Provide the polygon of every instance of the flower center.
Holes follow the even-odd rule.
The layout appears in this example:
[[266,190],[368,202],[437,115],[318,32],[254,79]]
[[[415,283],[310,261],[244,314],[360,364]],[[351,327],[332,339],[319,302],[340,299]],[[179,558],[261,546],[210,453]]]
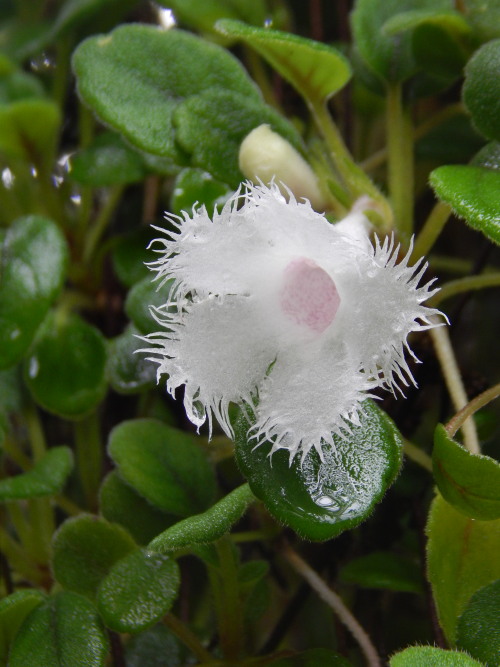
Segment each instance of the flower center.
[[291,261],[284,270],[284,282],[280,296],[280,304],[283,312],[298,325],[304,326],[316,333],[322,333],[331,323],[335,317],[340,303],[340,297],[334,282],[328,274],[312,260],[302,257]]

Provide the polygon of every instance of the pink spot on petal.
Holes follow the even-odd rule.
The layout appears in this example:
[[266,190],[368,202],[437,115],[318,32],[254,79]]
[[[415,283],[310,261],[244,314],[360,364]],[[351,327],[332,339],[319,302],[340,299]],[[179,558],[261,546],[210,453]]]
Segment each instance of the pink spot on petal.
[[322,333],[331,323],[335,317],[340,303],[340,298],[334,282],[327,272],[320,267],[312,260],[302,257],[292,260],[286,267],[284,273],[284,282],[280,297],[280,302],[283,312],[296,324],[305,326],[316,333]]

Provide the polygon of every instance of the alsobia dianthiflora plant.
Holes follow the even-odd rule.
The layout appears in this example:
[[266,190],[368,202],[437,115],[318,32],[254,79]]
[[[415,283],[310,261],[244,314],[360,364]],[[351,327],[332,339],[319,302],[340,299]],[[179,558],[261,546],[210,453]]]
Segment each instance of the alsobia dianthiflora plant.
[[498,295],[500,237],[499,9],[494,1],[360,0],[350,3],[221,0],[23,1],[0,7],[0,502],[0,663],[15,667],[186,665],[430,665],[497,666],[500,649],[500,477],[498,437]]

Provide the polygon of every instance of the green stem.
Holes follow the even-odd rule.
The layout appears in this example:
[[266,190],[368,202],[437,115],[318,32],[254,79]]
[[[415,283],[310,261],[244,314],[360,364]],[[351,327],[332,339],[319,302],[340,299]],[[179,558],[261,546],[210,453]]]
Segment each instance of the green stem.
[[30,520],[37,547],[37,551],[36,558],[37,562],[49,565],[51,558],[51,543],[53,535],[55,531],[55,520],[52,506],[49,498],[35,498],[28,501],[30,513]]
[[164,618],[164,623],[176,636],[196,657],[201,663],[211,662],[213,659],[210,653],[204,648],[199,639],[191,630],[188,626],[181,622],[177,617],[170,613],[168,613]]
[[428,305],[435,306],[443,301],[461,293],[466,292],[480,290],[485,288],[500,287],[500,273],[490,273],[476,276],[470,276],[454,280],[444,284],[438,293],[429,300]]
[[64,108],[69,77],[69,69],[72,44],[72,40],[70,36],[66,36],[58,40],[56,47],[57,51],[56,56],[57,65],[55,69],[55,74],[52,85],[52,97],[61,109],[65,109]]
[[88,232],[83,252],[83,259],[85,263],[89,262],[98,244],[108,225],[118,203],[123,193],[124,188],[123,184],[110,188],[107,200],[101,209],[92,227]]
[[473,399],[463,408],[447,423],[445,427],[450,436],[453,437],[456,433],[458,429],[462,427],[465,421],[480,409],[488,404],[492,401],[500,396],[500,384],[497,384],[482,393]]
[[98,506],[98,493],[102,474],[103,456],[99,421],[96,413],[93,413],[87,417],[74,423],[74,428],[77,466],[79,473],[82,486],[86,501],[87,508],[91,510],[96,510]]
[[261,58],[253,49],[244,44],[243,43],[243,48],[248,67],[252,77],[256,82],[262,93],[266,103],[272,106],[282,113],[282,110],[276,96]]
[[403,450],[407,457],[427,470],[431,472],[433,469],[432,464],[432,460],[430,456],[416,445],[409,441],[405,440],[403,446]]
[[413,258],[417,259],[427,254],[433,246],[443,229],[451,214],[451,208],[446,204],[442,202],[438,202],[434,207],[416,239],[412,254]]
[[243,649],[244,628],[238,579],[238,566],[234,552],[234,548],[228,536],[225,536],[215,543],[219,559],[219,568],[209,567],[209,573],[216,607],[221,647],[225,658],[229,661],[237,661]]
[[309,101],[309,107],[313,118],[328,147],[334,164],[351,197],[351,205],[358,197],[369,195],[378,206],[381,218],[377,223],[382,230],[389,231],[392,223],[392,211],[386,199],[365,173],[354,161],[343,141],[329,113],[326,105],[322,102]]
[[33,401],[28,401],[24,413],[29,435],[30,443],[33,454],[33,458],[35,462],[39,461],[45,454],[47,450],[46,442],[37,407],[36,406]]
[[[446,327],[440,326],[430,330],[430,334],[433,341],[437,357],[441,367],[442,373],[455,409],[459,411],[469,403],[462,380],[460,372]],[[474,420],[468,417],[461,425],[464,442],[464,446],[472,453],[476,454],[480,454],[480,447]]]
[[43,584],[44,577],[42,572],[27,554],[27,550],[11,537],[4,527],[0,526],[0,549],[4,554],[9,562],[10,567],[34,584],[39,585]]
[[389,84],[387,90],[386,124],[388,155],[388,186],[395,217],[395,225],[402,241],[407,245],[413,232],[414,173],[413,152],[413,131],[409,109],[403,105],[402,84]]

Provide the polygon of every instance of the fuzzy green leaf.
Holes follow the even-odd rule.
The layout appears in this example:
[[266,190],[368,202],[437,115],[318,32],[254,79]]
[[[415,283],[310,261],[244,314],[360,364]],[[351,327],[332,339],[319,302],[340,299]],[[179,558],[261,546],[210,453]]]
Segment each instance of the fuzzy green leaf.
[[15,592],[0,600],[0,664],[7,665],[9,649],[15,638],[22,624],[29,613],[43,601],[45,597],[40,591],[33,589],[24,589]]
[[346,583],[356,584],[365,588],[384,589],[395,591],[421,593],[423,589],[422,584],[422,576],[418,564],[391,552],[381,552],[372,553],[358,558],[350,562],[341,569],[339,575],[340,580]]
[[110,436],[108,450],[111,457],[117,466],[121,477],[154,506],[165,512],[183,517],[202,512],[213,503],[215,492],[215,480],[213,472],[202,450],[196,445],[192,436],[153,419],[137,419],[123,422],[114,429]]
[[465,69],[465,80],[463,88],[463,100],[471,114],[475,125],[482,134],[490,139],[500,140],[500,84],[498,73],[500,66],[500,39],[496,39],[482,46],[469,61]]
[[171,8],[174,12],[176,19],[196,30],[207,32],[213,32],[216,21],[223,18],[238,19],[254,25],[263,25],[269,14],[266,0],[254,0],[250,3],[246,0],[205,0],[201,3],[197,0],[160,0],[158,4]]
[[179,173],[175,181],[170,204],[171,211],[175,214],[179,215],[182,211],[191,211],[194,205],[198,206],[205,205],[210,216],[212,215],[215,207],[221,207],[232,193],[228,185],[213,178],[211,174],[200,169],[192,168],[186,168]]
[[439,167],[430,174],[430,181],[431,185],[440,199],[451,206],[455,214],[465,219],[468,224],[481,232],[495,243],[500,244],[500,173],[494,170],[475,166],[456,165]]
[[500,520],[482,521],[468,518],[456,510],[439,495],[433,501],[427,526],[428,544],[428,576],[431,583],[440,622],[449,641],[455,642],[457,619],[463,612],[469,600],[475,591],[500,577],[500,560],[496,556],[500,551]]
[[460,649],[466,651],[489,667],[497,667],[500,654],[500,579],[474,592],[458,621],[457,628],[457,644]]
[[60,667],[72,665],[83,667],[103,667],[108,651],[108,643],[102,624],[94,607],[89,601],[74,593],[68,592],[61,592],[51,597],[34,609],[24,622],[14,642],[9,658],[9,667]]
[[259,53],[282,76],[294,86],[304,99],[320,102],[327,100],[346,85],[351,76],[351,69],[348,60],[337,50],[322,43],[280,31],[246,25],[239,21],[226,19],[218,21],[216,27],[224,35],[244,41]]
[[16,220],[8,230],[0,247],[0,368],[6,368],[15,364],[24,356],[38,328],[45,317],[51,304],[59,293],[65,277],[68,252],[66,241],[54,223],[40,216],[30,216]]
[[325,446],[323,463],[315,450],[311,450],[303,462],[297,456],[290,465],[288,452],[280,449],[272,455],[272,461],[268,456],[270,444],[264,443],[255,449],[255,442],[246,438],[250,425],[245,415],[241,414],[235,426],[236,457],[239,467],[247,479],[252,491],[278,520],[294,529],[300,535],[311,540],[326,540],[354,527],[367,518],[396,476],[401,464],[401,436],[388,416],[368,399],[363,405],[364,411],[360,426],[353,426],[350,434],[343,439],[334,436],[336,452]]
[[431,646],[420,646],[416,647],[411,647],[393,656],[389,662],[390,667],[483,667],[480,662],[476,661],[468,655],[462,652],[447,650]]
[[460,512],[471,518],[485,520],[500,519],[500,463],[487,456],[472,454],[449,436],[444,426],[439,424],[436,429],[434,438],[433,461],[434,478],[443,497]]
[[109,343],[106,370],[107,378],[112,388],[117,392],[123,394],[136,394],[156,386],[156,366],[145,358],[144,354],[135,354],[145,344],[137,336],[141,333],[131,324],[124,332]]
[[73,467],[73,456],[71,450],[67,447],[61,446],[51,448],[34,466],[31,470],[15,476],[0,480],[0,501],[6,501],[18,499],[25,499],[55,495],[61,491]]
[[54,149],[61,123],[61,115],[58,107],[53,101],[32,98],[34,99],[23,99],[4,106],[0,106],[0,154],[8,159],[20,159],[29,164],[44,165]]
[[[163,306],[168,300],[170,289],[174,283],[173,279],[168,280],[160,287],[160,283],[153,280],[153,276],[151,273],[138,282],[130,289],[125,302],[125,312],[137,328],[140,333],[144,335],[157,331],[159,326],[158,323],[151,314],[150,307],[157,308]],[[143,343],[139,347],[147,347],[147,344]],[[152,362],[148,362],[151,366],[155,367]]]
[[117,562],[100,584],[97,597],[98,607],[104,621],[108,627],[118,632],[136,633],[158,621],[171,607],[177,595],[180,582],[179,568],[175,561],[164,555],[139,549]]
[[66,520],[55,534],[53,540],[53,556],[52,567],[56,580],[65,588],[93,599],[101,580],[107,575],[114,563],[136,549],[136,545],[128,533],[118,525],[110,523],[104,519],[93,515],[80,515],[77,517]]

